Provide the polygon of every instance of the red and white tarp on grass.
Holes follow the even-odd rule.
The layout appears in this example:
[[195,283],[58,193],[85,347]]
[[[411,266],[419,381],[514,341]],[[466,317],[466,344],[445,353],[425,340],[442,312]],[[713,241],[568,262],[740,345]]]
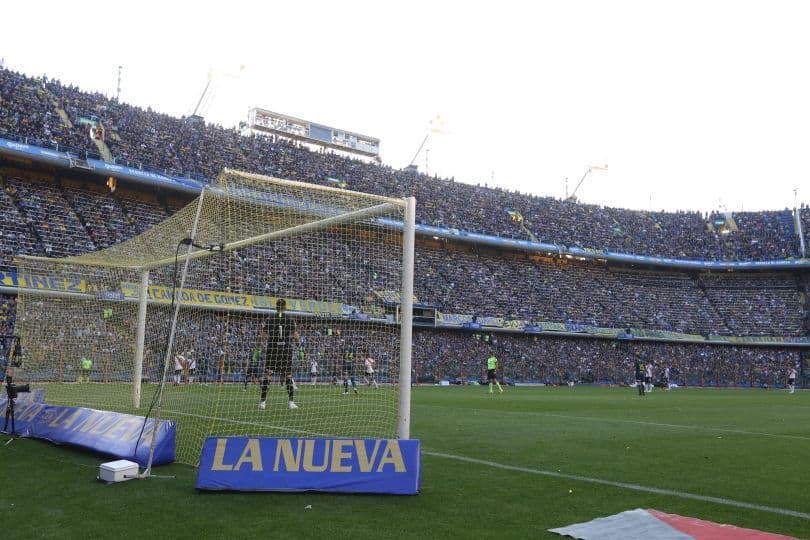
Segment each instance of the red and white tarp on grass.
[[560,535],[583,540],[630,540],[655,538],[657,540],[785,540],[791,537],[728,525],[715,523],[694,518],[665,513],[652,509],[635,509],[611,516],[597,519],[584,523],[575,524],[549,530]]

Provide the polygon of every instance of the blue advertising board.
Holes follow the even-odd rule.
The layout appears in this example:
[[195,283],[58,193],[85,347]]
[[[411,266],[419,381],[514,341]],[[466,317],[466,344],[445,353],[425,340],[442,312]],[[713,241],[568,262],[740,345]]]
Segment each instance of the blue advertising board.
[[[53,405],[44,402],[41,388],[29,394],[20,394],[14,403],[15,431],[17,436],[39,438],[60,444],[68,444],[134,461],[143,466],[147,464],[153,433],[157,437],[153,465],[159,465],[173,462],[175,458],[176,426],[175,421],[161,421],[155,434],[155,419],[148,419],[144,426],[144,417],[94,409]],[[7,395],[0,397],[0,416],[4,416],[8,403]]]
[[204,444],[198,470],[196,488],[202,490],[266,491],[308,491],[413,495],[418,493],[421,480],[420,441],[399,439],[285,438],[231,437],[208,437]]

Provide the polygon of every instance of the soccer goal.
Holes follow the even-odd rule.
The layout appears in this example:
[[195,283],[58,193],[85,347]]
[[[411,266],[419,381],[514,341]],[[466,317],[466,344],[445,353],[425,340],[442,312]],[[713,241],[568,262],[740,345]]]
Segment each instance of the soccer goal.
[[[15,379],[45,388],[45,402],[177,420],[177,461],[197,466],[203,441],[210,436],[409,438],[411,329],[415,200],[390,198],[283,180],[227,169],[190,204],[150,230],[108,249],[63,259],[19,257],[15,260],[20,278],[17,326],[24,354]],[[267,388],[264,409],[260,408],[267,320],[274,316],[280,298],[296,330],[289,363],[295,382],[293,408],[284,374],[274,373]]]

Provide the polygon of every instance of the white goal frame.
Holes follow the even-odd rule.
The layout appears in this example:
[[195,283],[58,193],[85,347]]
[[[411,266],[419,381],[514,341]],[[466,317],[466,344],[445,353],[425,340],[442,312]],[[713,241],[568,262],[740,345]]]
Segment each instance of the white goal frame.
[[[401,199],[374,196],[378,204],[243,239],[223,244],[216,250],[228,252],[262,242],[322,230],[328,227],[371,219],[385,214],[395,208],[403,215],[400,305],[397,319],[392,322],[400,325],[399,340],[399,408],[397,422],[397,436],[402,439],[410,439],[410,409],[411,405],[413,297],[414,278],[415,224],[416,199],[412,197]],[[42,257],[20,256],[21,260],[45,262],[49,264],[65,264],[104,267],[116,267],[137,272],[140,277],[132,382],[132,403],[134,408],[141,408],[141,387],[144,358],[150,270],[166,266],[175,262],[175,257],[154,260],[137,265],[97,260],[91,257],[83,261],[83,256],[58,259]],[[182,302],[177,302],[172,317],[169,341],[163,360],[163,372],[154,417],[156,422],[160,422],[160,411],[163,389],[174,343],[175,329]],[[189,243],[185,254],[180,254],[176,260],[183,263],[175,295],[180,298],[186,286],[185,280],[190,260],[214,255],[210,251],[194,249]],[[218,188],[204,187],[196,202],[197,206],[190,237],[195,238],[202,207],[208,193]],[[345,197],[347,190],[312,184],[305,184],[307,190],[335,193]],[[222,174],[235,174],[259,180],[269,178],[259,175],[224,169]],[[66,296],[85,296],[80,294],[25,290],[25,293]],[[302,183],[272,178],[274,183],[301,187]],[[154,439],[148,464],[142,476],[150,476]]]

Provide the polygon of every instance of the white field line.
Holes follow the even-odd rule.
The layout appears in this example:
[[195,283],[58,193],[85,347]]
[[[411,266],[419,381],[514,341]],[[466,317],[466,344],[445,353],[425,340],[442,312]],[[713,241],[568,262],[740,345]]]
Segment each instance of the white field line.
[[731,499],[701,495],[684,492],[645,486],[638,484],[618,482],[596,478],[551,471],[508,465],[495,462],[437,452],[428,451],[423,449],[422,453],[430,456],[444,458],[511,471],[558,478],[603,485],[624,489],[694,500],[759,511],[800,518],[810,520],[810,513],[801,512],[793,510],[767,506],[744,502]]
[[[334,437],[333,434],[318,433],[299,429],[290,428],[264,423],[252,421],[238,420],[229,418],[215,417],[177,411],[170,411],[166,410],[167,414],[190,417],[209,421],[214,420],[222,423],[249,426],[265,429],[269,429],[307,436],[314,437],[319,437],[323,438]],[[292,414],[297,414],[293,412]]]

